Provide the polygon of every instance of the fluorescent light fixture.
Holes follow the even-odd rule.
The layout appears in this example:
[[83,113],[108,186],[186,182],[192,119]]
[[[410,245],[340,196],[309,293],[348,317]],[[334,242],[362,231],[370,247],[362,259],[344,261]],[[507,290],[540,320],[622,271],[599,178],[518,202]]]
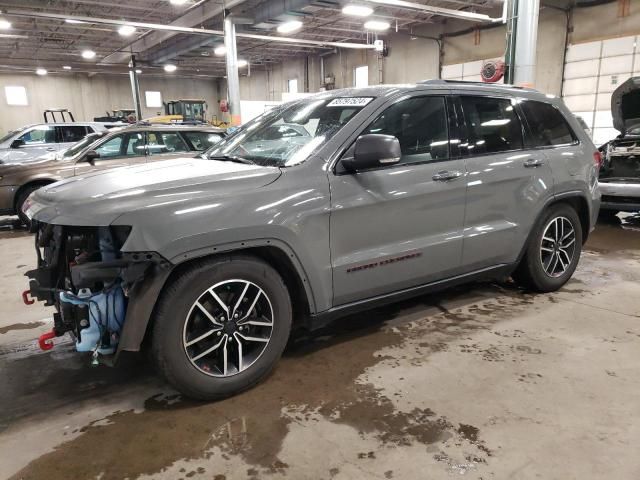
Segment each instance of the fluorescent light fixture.
[[0,30],[5,30],[10,29],[12,25],[9,21],[2,19],[0,19]]
[[170,3],[173,5],[183,5],[188,1],[186,0],[170,0]]
[[83,52],[82,50],[81,56],[85,59],[91,59],[95,58],[96,54],[94,51],[90,50],[84,50]]
[[65,22],[69,24],[83,24],[87,23],[87,22],[79,20],[73,19],[65,19]]
[[176,71],[177,69],[176,65],[170,64],[166,64],[164,67],[165,72],[171,73]]
[[281,24],[277,27],[277,31],[284,34],[291,33],[298,30],[303,26],[302,22],[295,20],[291,21],[289,21]]
[[382,31],[390,28],[390,24],[388,22],[376,20],[370,20],[372,21],[368,21],[364,24],[364,28],[368,30]]
[[65,65],[62,68],[65,70],[71,70],[72,68],[71,66]]
[[365,17],[371,15],[373,12],[373,8],[363,5],[348,4],[342,8],[342,13],[346,15],[361,17]]
[[36,70],[36,74],[42,76],[47,75],[47,70],[43,68],[39,68]]
[[220,45],[216,47],[215,46],[214,53],[217,56],[224,56],[226,53],[226,49],[225,45]]
[[237,66],[240,68],[246,67],[248,65],[248,61],[243,59],[238,59],[237,62]]
[[130,25],[123,25],[118,29],[118,33],[122,36],[129,36],[136,32],[136,28]]
[[135,70],[136,74],[142,74],[142,70],[138,69]]

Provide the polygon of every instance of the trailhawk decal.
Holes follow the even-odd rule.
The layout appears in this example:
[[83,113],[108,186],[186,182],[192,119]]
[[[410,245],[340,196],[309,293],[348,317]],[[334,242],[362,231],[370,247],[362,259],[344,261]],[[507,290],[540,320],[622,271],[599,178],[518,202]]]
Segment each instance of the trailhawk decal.
[[391,264],[402,261],[420,257],[423,254],[420,252],[413,252],[401,256],[395,257],[390,258],[376,262],[360,265],[353,267],[347,269],[347,273],[353,273],[359,271],[368,270],[382,266],[390,265]]

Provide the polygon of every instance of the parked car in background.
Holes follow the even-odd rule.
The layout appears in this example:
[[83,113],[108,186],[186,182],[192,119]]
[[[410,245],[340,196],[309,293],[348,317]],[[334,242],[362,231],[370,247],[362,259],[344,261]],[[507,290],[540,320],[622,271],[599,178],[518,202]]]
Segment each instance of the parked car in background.
[[28,225],[28,220],[22,212],[21,207],[27,197],[35,190],[45,185],[66,178],[99,170],[193,155],[193,153],[203,151],[222,139],[225,131],[214,127],[206,126],[148,125],[142,124],[92,133],[66,150],[57,153],[51,152],[38,160],[11,164],[0,164],[0,215],[18,214],[24,223]]
[[600,189],[602,194],[602,212],[613,216],[619,212],[635,212],[640,211],[640,77],[632,77],[620,85],[612,94],[611,105],[614,127],[621,132],[619,136],[600,147],[603,158],[603,164],[599,176]]
[[[525,88],[460,82],[430,81],[411,86],[392,85],[328,91],[280,106],[246,123],[207,153],[209,161],[176,159],[156,165],[139,165],[62,181],[38,190],[26,201],[25,210],[37,229],[38,268],[30,272],[30,295],[57,307],[53,329],[42,340],[72,332],[77,350],[115,361],[120,351],[138,351],[146,340],[160,372],[184,395],[207,400],[243,391],[266,376],[281,356],[293,327],[315,327],[341,315],[473,280],[513,277],[521,284],[540,293],[557,290],[571,278],[580,258],[582,246],[596,223],[600,199],[597,178],[600,157],[590,138],[560,100]],[[254,148],[267,140],[269,149]]]
[[76,122],[72,123],[48,123],[28,125],[8,133],[0,139],[0,163],[16,163],[34,160],[50,152],[55,152],[67,148],[83,139],[86,135],[107,130],[107,126],[97,122]]

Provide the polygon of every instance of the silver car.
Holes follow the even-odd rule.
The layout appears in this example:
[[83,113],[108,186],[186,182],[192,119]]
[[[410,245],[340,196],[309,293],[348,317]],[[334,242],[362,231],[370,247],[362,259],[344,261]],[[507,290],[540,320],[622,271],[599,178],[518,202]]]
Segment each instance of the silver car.
[[88,134],[106,131],[109,125],[96,122],[74,122],[72,123],[49,123],[28,125],[8,133],[0,139],[0,163],[20,163],[38,159],[44,156],[67,148],[81,140]]
[[[428,81],[411,86],[383,86],[325,92],[282,106],[251,121],[215,146],[206,159],[174,160],[85,175],[41,188],[28,199],[25,212],[37,222],[38,268],[30,272],[30,295],[56,307],[55,329],[40,340],[46,349],[50,338],[71,331],[79,351],[114,361],[120,352],[150,347],[161,372],[179,390],[190,397],[208,399],[233,394],[259,382],[276,364],[294,327],[316,328],[332,318],[472,280],[512,277],[527,288],[544,293],[558,289],[569,280],[579,261],[582,246],[594,226],[600,203],[594,145],[561,101],[528,89],[458,82]],[[263,151],[250,147],[275,127],[294,124],[309,133],[301,143],[280,139],[280,148]]]

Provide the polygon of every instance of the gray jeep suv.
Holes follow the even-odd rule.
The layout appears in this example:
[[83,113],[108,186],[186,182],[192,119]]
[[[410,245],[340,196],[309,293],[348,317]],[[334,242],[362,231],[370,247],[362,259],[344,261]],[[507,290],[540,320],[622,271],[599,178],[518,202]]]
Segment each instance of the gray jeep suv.
[[[136,351],[148,343],[161,372],[178,390],[191,397],[208,399],[229,395],[255,384],[269,372],[281,355],[293,327],[312,327],[343,314],[473,280],[512,277],[535,291],[548,292],[560,288],[572,275],[599,211],[598,172],[600,157],[588,137],[560,100],[531,90],[504,86],[430,81],[410,86],[386,86],[325,92],[284,105],[251,121],[216,145],[207,158],[169,161],[131,167],[64,180],[34,192],[24,210],[37,226],[38,268],[30,272],[30,295],[56,307],[54,330],[40,339],[43,348],[50,348],[49,338],[72,331],[79,351],[93,352],[94,361],[114,361],[121,351]],[[292,124],[304,128],[308,134],[291,142]],[[269,129],[269,145],[260,142]]]

